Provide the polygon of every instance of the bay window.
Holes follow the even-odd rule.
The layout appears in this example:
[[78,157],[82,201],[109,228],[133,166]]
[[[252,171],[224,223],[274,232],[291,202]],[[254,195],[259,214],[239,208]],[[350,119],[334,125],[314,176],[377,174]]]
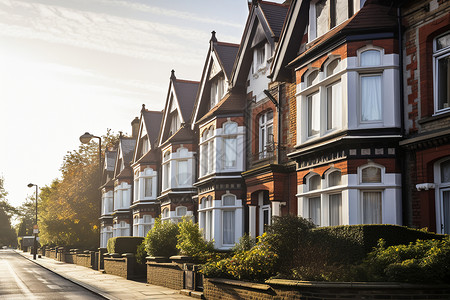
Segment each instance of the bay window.
[[[363,224],[382,224],[382,191],[370,188],[361,190],[361,203],[362,211],[361,215]],[[360,172],[360,176],[361,184],[365,184],[366,187],[375,186],[382,184],[382,168],[372,165],[361,168]]]
[[177,162],[177,185],[180,186],[188,185],[189,183],[188,165],[188,161],[186,160],[180,160],[178,161]]
[[[361,121],[366,122],[382,121],[382,74],[361,74],[360,77]],[[375,67],[381,65],[381,52],[377,50],[366,50],[361,53],[359,58],[361,67]]]
[[434,60],[434,75],[435,111],[437,112],[450,111],[450,34],[448,31],[447,33],[435,39],[433,48],[434,52],[433,56]]
[[327,101],[327,130],[339,129],[342,125],[342,101],[341,82],[339,81],[330,85],[326,87]]
[[170,186],[170,151],[168,151],[164,154],[163,158],[162,171],[162,178],[163,176],[162,185],[162,190],[165,190],[169,188]]
[[152,184],[153,178],[151,177],[149,178],[144,178],[144,197],[147,198],[152,197],[153,193],[152,192]]
[[319,134],[320,130],[320,96],[319,92],[311,95],[310,94],[307,98],[307,123],[308,137],[311,137],[316,135]]
[[201,139],[200,150],[200,176],[204,176],[213,172],[214,168],[215,155],[213,133],[214,135],[214,131],[213,127],[209,127],[211,128],[205,130],[202,135]]
[[222,225],[223,231],[223,244],[226,245],[235,244],[235,209],[227,209],[230,205],[231,207],[235,206],[236,196],[232,195],[224,195],[222,198],[222,205],[224,208],[222,212],[223,226]]

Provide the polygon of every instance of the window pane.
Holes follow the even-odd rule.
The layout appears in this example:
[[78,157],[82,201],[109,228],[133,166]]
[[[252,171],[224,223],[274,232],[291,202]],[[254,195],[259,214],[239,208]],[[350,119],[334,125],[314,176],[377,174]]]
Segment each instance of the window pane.
[[381,95],[381,77],[379,74],[374,76],[365,76],[361,77],[361,121],[378,121],[382,120]]
[[309,180],[309,191],[320,189],[321,185],[321,177],[318,175],[314,175],[316,176],[312,176]]
[[347,8],[348,4],[348,0],[336,0],[336,12],[335,16],[336,20],[336,25],[338,25],[346,20],[348,15],[348,11]]
[[450,160],[444,162],[440,164],[441,174],[441,183],[450,182]]
[[229,123],[224,125],[224,134],[236,134],[237,132],[237,123]]
[[185,216],[187,212],[187,208],[185,207],[178,207],[177,210],[177,216]]
[[337,171],[334,172],[330,174],[329,173],[328,180],[328,185],[329,187],[341,185],[341,172]]
[[233,244],[235,240],[234,238],[235,234],[235,212],[233,211],[223,211],[223,244]]
[[188,184],[188,161],[179,161],[178,164],[178,184],[180,185],[184,185]]
[[443,216],[444,220],[443,221],[444,229],[443,233],[446,234],[450,234],[450,191],[443,191],[442,195],[443,199]]
[[329,27],[328,23],[329,17],[329,5],[327,1],[325,0],[321,0],[316,3],[315,7],[316,15],[316,37],[318,37],[322,35],[328,31]]
[[360,58],[360,65],[363,66],[373,66],[380,65],[381,63],[381,55],[380,51],[376,50],[368,50],[363,52],[362,51]]
[[317,83],[318,79],[318,76],[319,72],[317,71],[315,71],[311,73],[307,78],[307,86],[310,86],[316,83]]
[[231,195],[228,195],[223,197],[223,206],[234,206],[235,204],[235,196]]
[[236,138],[226,138],[224,139],[225,145],[225,167],[228,168],[236,167],[236,163],[237,155],[236,151],[237,145],[236,147],[237,142]]
[[208,143],[201,145],[201,157],[200,161],[201,167],[200,165],[201,170],[201,174],[204,175],[207,173],[208,163],[209,160]]
[[362,170],[362,183],[380,183],[381,181],[381,169],[376,167],[367,167]]
[[382,224],[381,198],[381,192],[363,192],[363,224]]
[[447,34],[437,39],[436,40],[436,50],[440,50],[446,48],[446,47],[450,47],[450,34]]
[[341,81],[327,87],[327,130],[342,128],[342,104],[341,85]]
[[321,222],[321,198],[319,197],[315,197],[313,198],[309,198],[309,217],[313,223],[319,226],[320,226]]
[[312,95],[307,98],[308,116],[308,136],[313,136],[319,133],[320,127],[320,102],[319,93],[317,93]]
[[152,178],[145,178],[144,181],[144,187],[145,191],[144,196],[147,197],[151,197],[152,195]]
[[336,59],[329,64],[328,64],[326,73],[328,73],[325,75],[329,76],[333,74],[337,71],[339,65],[340,59]]
[[446,109],[450,107],[450,54],[449,56],[438,59],[437,68],[438,76],[437,81],[438,105],[438,109]]
[[208,169],[208,173],[209,173],[213,172],[214,166],[214,141],[210,141],[208,144],[209,146],[208,148],[209,152]]
[[330,226],[334,226],[341,225],[342,223],[342,196],[339,192],[339,194],[334,194],[329,196],[329,210]]

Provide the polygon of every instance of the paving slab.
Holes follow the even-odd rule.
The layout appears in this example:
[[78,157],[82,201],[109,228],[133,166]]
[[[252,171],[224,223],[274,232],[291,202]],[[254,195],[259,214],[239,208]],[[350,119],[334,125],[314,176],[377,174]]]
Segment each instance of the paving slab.
[[113,300],[144,299],[188,299],[192,300],[192,298],[184,295],[181,295],[179,291],[155,285],[129,280],[118,276],[107,274],[78,265],[61,262],[45,257],[38,258],[35,260],[32,259],[33,255],[29,253],[16,250],[17,253],[43,267],[91,291],[104,298]]

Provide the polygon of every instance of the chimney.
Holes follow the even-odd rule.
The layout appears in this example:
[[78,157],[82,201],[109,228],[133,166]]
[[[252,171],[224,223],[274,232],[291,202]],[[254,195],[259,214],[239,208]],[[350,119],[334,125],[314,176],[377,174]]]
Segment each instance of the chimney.
[[133,138],[137,138],[139,129],[139,119],[138,117],[134,117],[136,118],[131,122],[132,128],[132,136]]

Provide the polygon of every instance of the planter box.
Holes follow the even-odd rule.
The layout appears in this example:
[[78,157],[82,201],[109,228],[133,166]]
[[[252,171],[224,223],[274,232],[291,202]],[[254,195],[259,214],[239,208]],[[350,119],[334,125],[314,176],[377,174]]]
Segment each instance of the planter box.
[[105,273],[119,276],[128,279],[140,279],[145,278],[146,273],[145,270],[145,266],[140,265],[137,263],[134,254],[128,253],[121,256],[118,254],[114,254],[104,255],[104,269]]
[[265,299],[269,300],[276,299],[313,299],[317,300],[340,299],[450,299],[450,285],[424,285],[392,283],[377,283],[355,282],[351,283],[341,282],[319,282],[299,281],[276,279],[269,280],[264,284],[253,283],[233,280],[214,278],[204,278],[204,295],[205,299]]

